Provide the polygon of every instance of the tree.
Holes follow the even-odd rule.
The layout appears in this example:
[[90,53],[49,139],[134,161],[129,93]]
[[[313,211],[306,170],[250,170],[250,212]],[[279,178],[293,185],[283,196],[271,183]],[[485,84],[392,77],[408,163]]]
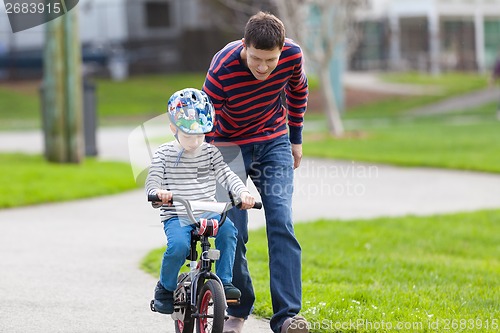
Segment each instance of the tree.
[[250,17],[260,11],[276,12],[276,9],[272,0],[205,0],[201,3],[206,6],[210,13],[211,20],[216,27],[224,31],[237,32],[243,33],[246,23]]
[[350,54],[357,47],[359,36],[356,26],[356,11],[367,5],[367,0],[271,0],[277,8],[280,19],[284,22],[288,35],[294,39],[301,45],[308,60],[319,79],[320,88],[328,121],[328,127],[331,134],[335,136],[341,136],[345,133],[339,110],[334,93],[330,75],[332,60],[340,46],[344,47],[346,53]]
[[64,15],[46,23],[46,38],[44,54],[44,71],[42,103],[43,107],[43,123],[45,142],[45,156],[48,161],[60,163],[80,163],[83,159],[83,115],[81,61],[81,48],[78,34],[77,7],[73,9]]

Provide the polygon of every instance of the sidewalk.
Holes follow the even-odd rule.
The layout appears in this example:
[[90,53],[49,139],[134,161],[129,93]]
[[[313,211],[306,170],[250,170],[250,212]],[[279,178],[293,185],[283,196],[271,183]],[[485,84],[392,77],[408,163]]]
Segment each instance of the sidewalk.
[[[427,85],[419,85],[405,84],[385,82],[378,77],[377,73],[365,72],[349,72],[345,74],[344,82],[345,86],[357,89],[394,95],[435,95],[440,93],[439,88]],[[467,109],[483,105],[492,102],[500,102],[500,88],[496,86],[477,91],[449,98],[437,103],[409,110],[406,114],[417,116],[443,114]]]
[[430,115],[444,114],[472,108],[492,102],[500,102],[500,88],[494,87],[474,92],[448,99],[430,106],[422,107],[408,111],[408,115],[413,115],[417,116]]
[[346,72],[344,79],[345,86],[355,88],[361,90],[385,93],[396,95],[431,95],[440,93],[439,88],[432,86],[405,84],[388,82],[381,80],[376,72]]
[[[67,332],[76,333],[107,332],[175,332],[170,317],[150,312],[149,304],[156,280],[138,268],[140,261],[148,251],[164,245],[164,235],[156,213],[144,199],[142,189],[121,194],[72,202],[0,210],[0,332],[34,332],[38,333]],[[294,204],[294,220],[304,222],[322,218],[348,219],[412,214],[423,215],[500,207],[500,176],[481,173],[415,168],[401,168],[379,165],[315,159],[305,159],[296,173]],[[101,158],[128,160],[127,140],[132,128],[114,128],[99,131],[98,141]],[[0,151],[42,152],[42,134],[37,132],[0,133]],[[247,333],[271,332],[267,321],[251,317],[243,330]],[[252,211],[249,228],[255,229],[264,226],[263,211]]]

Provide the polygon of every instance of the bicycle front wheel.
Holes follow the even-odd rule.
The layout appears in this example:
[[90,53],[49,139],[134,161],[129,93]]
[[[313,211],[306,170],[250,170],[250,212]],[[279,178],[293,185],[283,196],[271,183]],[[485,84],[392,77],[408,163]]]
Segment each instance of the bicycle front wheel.
[[225,295],[222,286],[215,280],[208,280],[203,286],[199,295],[197,305],[200,314],[197,320],[197,333],[221,333],[223,330],[226,304]]

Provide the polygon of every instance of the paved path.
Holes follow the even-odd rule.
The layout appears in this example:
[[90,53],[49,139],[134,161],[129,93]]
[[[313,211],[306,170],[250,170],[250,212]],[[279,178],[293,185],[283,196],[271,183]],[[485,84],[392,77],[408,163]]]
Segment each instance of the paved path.
[[441,102],[428,106],[421,107],[408,111],[407,115],[431,115],[444,114],[472,108],[492,102],[500,102],[500,88],[496,87],[486,89],[447,99]]
[[[383,81],[376,73],[366,72],[348,72],[344,79],[344,83],[347,87],[351,87],[362,90],[391,94],[392,95],[435,95],[442,92],[434,86],[394,83]],[[450,113],[468,109],[493,102],[500,102],[500,87],[494,86],[485,89],[449,98],[437,103],[413,109],[406,112],[407,115],[418,116],[433,115]]]
[[435,86],[394,83],[382,80],[376,72],[347,72],[344,78],[344,85],[347,87],[351,87],[362,90],[369,91],[392,94],[395,95],[434,95],[440,93],[440,88]]
[[[139,269],[139,262],[148,250],[164,245],[163,235],[156,212],[145,202],[142,189],[123,194],[59,204],[41,205],[0,211],[0,332],[104,332],[174,332],[170,317],[149,312],[148,303],[156,280]],[[294,215],[297,221],[310,221],[321,217],[345,219],[412,214],[429,214],[492,208],[500,208],[500,176],[479,173],[413,168],[402,168],[367,164],[306,159],[296,173]],[[132,129],[106,129],[99,133],[99,151],[104,158],[128,160],[127,138]],[[0,151],[19,151],[40,152],[42,148],[41,134],[34,132],[0,133]],[[246,325],[245,332],[270,332],[267,321],[252,317]],[[252,211],[250,228],[260,228],[264,223],[263,212]]]

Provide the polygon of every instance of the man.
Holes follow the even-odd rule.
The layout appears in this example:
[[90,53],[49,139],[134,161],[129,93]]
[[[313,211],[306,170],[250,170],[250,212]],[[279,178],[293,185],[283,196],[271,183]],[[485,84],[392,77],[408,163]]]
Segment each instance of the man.
[[[284,24],[272,14],[260,12],[249,19],[245,28],[244,39],[230,43],[215,55],[209,68],[203,89],[212,101],[216,111],[216,126],[208,139],[220,144],[221,151],[227,153],[227,143],[236,144],[241,151],[244,166],[238,172],[238,166],[230,166],[245,182],[249,175],[260,192],[265,211],[269,252],[270,288],[274,314],[269,325],[275,333],[297,333],[308,332],[308,322],[299,315],[302,300],[301,273],[301,248],[294,234],[292,218],[293,170],[299,166],[302,158],[302,137],[303,117],[306,110],[308,91],[307,79],[303,67],[303,55],[299,46],[285,37]],[[229,319],[225,322],[224,333],[241,333],[245,319],[252,313],[255,296],[246,261],[246,243],[248,239],[248,217],[246,212],[234,209],[228,215],[238,228],[238,239],[234,269],[233,283],[242,293],[240,305],[228,307]],[[286,107],[281,103],[283,90],[286,98]]]

